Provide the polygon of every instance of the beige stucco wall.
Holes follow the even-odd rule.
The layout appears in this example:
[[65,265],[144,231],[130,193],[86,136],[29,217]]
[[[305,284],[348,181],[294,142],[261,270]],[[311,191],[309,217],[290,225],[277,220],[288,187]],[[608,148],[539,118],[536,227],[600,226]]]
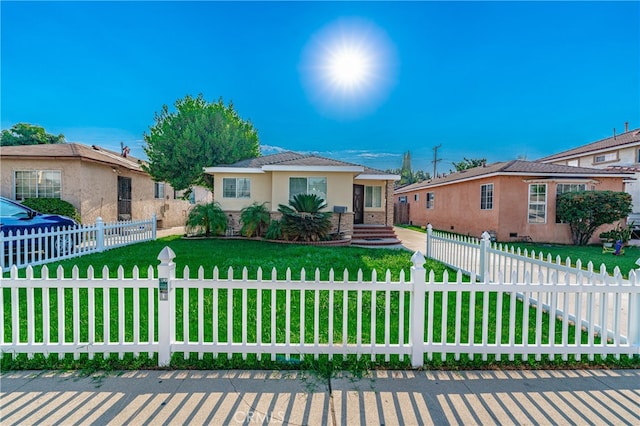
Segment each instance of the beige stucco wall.
[[326,177],[327,181],[327,196],[326,201],[328,208],[327,210],[333,211],[333,206],[346,206],[348,212],[352,212],[353,196],[353,173],[319,172],[311,172],[307,173],[295,172],[272,172],[272,200],[275,211],[280,203],[287,205],[289,201],[289,177]]
[[[518,237],[529,236],[533,241],[568,244],[572,243],[569,225],[555,223],[556,181],[538,181],[547,185],[546,224],[533,224],[528,222],[528,197],[529,183],[522,177],[497,176],[490,178],[480,179],[399,194],[395,196],[396,203],[400,196],[406,196],[410,205],[410,219],[414,225],[425,225],[430,222],[434,228],[478,237],[485,231],[496,231],[498,241],[511,241],[515,239],[510,234],[515,233]],[[480,185],[494,184],[494,201],[492,210],[480,210]],[[592,186],[597,190],[623,191],[622,178],[602,178]],[[433,209],[426,209],[426,192],[435,192],[435,203]],[[597,230],[591,243],[599,242]],[[419,200],[414,202],[414,195],[419,192]]]
[[113,169],[110,165],[74,159],[52,160],[35,160],[3,159],[0,174],[2,196],[14,199],[14,170],[61,170],[61,198],[73,204],[80,213],[82,223],[89,224],[94,223],[99,216],[106,222],[117,221],[117,188],[118,176],[131,177],[132,189],[132,220],[148,219],[155,213],[162,227],[182,226],[191,205],[188,201],[173,199],[173,189],[165,183],[165,199],[154,199],[154,181],[145,173],[132,171],[122,168]]

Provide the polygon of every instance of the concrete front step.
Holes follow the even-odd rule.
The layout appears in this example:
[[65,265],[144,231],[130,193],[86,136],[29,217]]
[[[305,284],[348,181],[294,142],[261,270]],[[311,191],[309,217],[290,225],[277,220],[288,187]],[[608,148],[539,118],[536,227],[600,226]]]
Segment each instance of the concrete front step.
[[402,244],[401,242],[397,237],[392,227],[388,227],[383,225],[355,225],[353,231],[352,240],[352,244],[357,245],[373,246]]

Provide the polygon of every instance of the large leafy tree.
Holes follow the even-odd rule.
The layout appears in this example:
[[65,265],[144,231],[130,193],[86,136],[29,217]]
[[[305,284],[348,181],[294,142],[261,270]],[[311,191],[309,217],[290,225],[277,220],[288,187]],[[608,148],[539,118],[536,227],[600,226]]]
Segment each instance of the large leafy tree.
[[65,138],[63,134],[55,135],[47,133],[44,128],[26,123],[17,123],[8,130],[2,130],[0,137],[0,146],[8,146],[31,145],[65,143]]
[[575,191],[562,194],[557,197],[556,211],[557,217],[563,221],[569,223],[574,244],[579,245],[586,245],[597,228],[602,225],[611,223],[624,218],[632,211],[632,200],[631,195],[625,192],[605,191]]
[[486,158],[475,159],[471,159],[464,157],[462,162],[452,162],[453,165],[458,172],[460,171],[469,169],[481,166],[486,164]]
[[232,163],[259,155],[259,143],[257,131],[250,122],[241,118],[234,108],[232,103],[225,105],[221,97],[216,103],[207,102],[201,94],[194,98],[189,95],[175,102],[175,111],[169,111],[168,105],[164,105],[159,113],[155,114],[155,123],[144,136],[146,144],[144,150],[148,157],[148,165],[142,166],[155,180],[168,182],[177,190],[188,189],[195,185],[199,185],[212,188],[211,183],[203,173],[203,167]]
[[430,177],[429,173],[422,170],[413,170],[411,162],[411,155],[410,151],[403,154],[403,160],[402,165],[400,169],[387,169],[385,172],[400,175],[401,179],[395,182],[396,187],[410,184],[423,181],[429,179]]

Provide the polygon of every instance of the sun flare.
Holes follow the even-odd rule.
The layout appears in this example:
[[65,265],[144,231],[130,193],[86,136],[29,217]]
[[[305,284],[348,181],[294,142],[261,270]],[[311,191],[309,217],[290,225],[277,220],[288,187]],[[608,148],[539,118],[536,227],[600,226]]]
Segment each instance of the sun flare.
[[351,47],[346,47],[330,54],[328,59],[327,70],[333,83],[346,88],[350,88],[364,84],[370,76],[371,72],[371,65],[369,57],[365,52]]
[[300,70],[303,84],[311,102],[326,116],[341,119],[354,119],[375,111],[385,100],[395,84],[396,56],[394,47],[384,31],[371,22],[356,18],[343,18],[327,25],[314,34],[303,52]]

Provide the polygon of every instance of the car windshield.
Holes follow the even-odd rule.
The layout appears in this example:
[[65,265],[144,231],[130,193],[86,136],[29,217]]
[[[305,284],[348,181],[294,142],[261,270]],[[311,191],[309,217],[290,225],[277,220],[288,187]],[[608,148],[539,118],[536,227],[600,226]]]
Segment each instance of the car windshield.
[[0,217],[29,217],[29,210],[24,207],[19,206],[4,200],[0,200]]

